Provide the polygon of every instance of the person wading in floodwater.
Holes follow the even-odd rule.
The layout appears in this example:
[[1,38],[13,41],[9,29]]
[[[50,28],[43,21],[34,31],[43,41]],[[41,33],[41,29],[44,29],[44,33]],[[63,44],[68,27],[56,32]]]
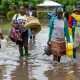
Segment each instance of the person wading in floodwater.
[[17,30],[15,31],[19,31],[20,35],[19,38],[20,36],[21,40],[16,40],[16,44],[20,45],[19,46],[19,48],[20,56],[24,56],[23,51],[23,46],[25,50],[25,54],[26,56],[29,55],[28,52],[28,30],[24,28],[24,25],[27,21],[26,10],[24,6],[20,6],[19,8],[19,12],[13,16],[12,22],[12,26]]
[[80,1],[76,3],[76,11],[71,14],[68,21],[68,25],[69,27],[72,31],[73,45],[73,57],[75,60],[76,56],[76,50],[78,46],[79,48],[80,42]]
[[67,42],[70,42],[70,38],[68,28],[68,24],[66,19],[63,15],[63,10],[60,6],[57,10],[57,16],[52,18],[49,25],[50,25],[49,37],[48,44],[52,45],[51,46],[53,58],[54,61],[56,61],[60,62],[61,55],[62,56],[66,54],[66,45],[65,36],[67,40]]

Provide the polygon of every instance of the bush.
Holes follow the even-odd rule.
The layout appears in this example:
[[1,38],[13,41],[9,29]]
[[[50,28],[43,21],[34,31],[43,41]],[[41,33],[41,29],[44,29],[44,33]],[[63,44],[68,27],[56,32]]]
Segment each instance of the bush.
[[66,11],[70,13],[68,14],[71,14],[73,10],[73,7],[69,5],[69,6],[66,7]]
[[16,12],[14,11],[9,11],[7,14],[7,18],[9,21],[13,19],[12,18]]
[[48,17],[48,12],[38,12],[38,18],[40,19],[44,19],[48,18],[47,15]]

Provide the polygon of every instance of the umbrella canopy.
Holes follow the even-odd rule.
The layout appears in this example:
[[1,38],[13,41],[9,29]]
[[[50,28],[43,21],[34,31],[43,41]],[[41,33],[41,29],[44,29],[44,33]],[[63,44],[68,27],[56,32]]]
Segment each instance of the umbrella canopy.
[[37,5],[39,6],[60,6],[62,5],[53,1],[47,0],[49,1],[43,1],[45,2]]

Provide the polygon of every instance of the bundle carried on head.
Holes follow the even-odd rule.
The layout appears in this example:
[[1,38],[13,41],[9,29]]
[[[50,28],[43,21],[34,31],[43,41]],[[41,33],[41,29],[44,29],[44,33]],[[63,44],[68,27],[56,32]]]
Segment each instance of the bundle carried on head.
[[27,17],[27,21],[24,26],[24,27],[28,29],[29,27],[32,31],[32,34],[38,34],[36,33],[40,32],[41,28],[41,25],[39,21],[36,17],[30,16],[32,17]]

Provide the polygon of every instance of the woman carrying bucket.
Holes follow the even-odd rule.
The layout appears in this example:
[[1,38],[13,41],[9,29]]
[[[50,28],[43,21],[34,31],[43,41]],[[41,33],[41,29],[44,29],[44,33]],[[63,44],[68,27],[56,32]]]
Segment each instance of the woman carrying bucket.
[[68,25],[67,21],[65,17],[63,17],[63,10],[60,6],[57,10],[57,16],[52,18],[50,22],[50,26],[49,37],[49,42],[51,42],[51,46],[53,58],[54,61],[56,61],[60,62],[61,55],[62,56],[66,54],[66,43],[65,36],[67,40],[67,42],[70,42],[70,38],[68,29]]

